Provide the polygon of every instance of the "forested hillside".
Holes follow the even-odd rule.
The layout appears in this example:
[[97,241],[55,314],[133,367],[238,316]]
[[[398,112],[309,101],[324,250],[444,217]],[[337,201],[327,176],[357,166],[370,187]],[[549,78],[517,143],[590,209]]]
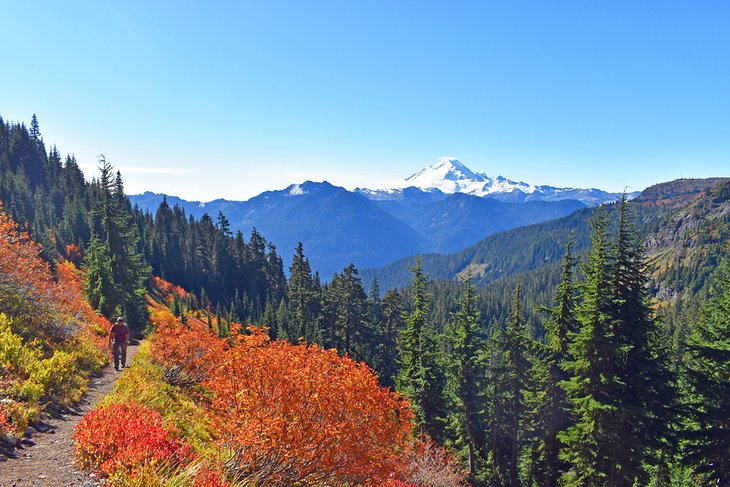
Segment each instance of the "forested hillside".
[[35,118],[30,127],[4,123],[0,139],[1,191],[8,212],[44,245],[39,247],[6,215],[0,308],[8,323],[0,336],[0,411],[4,438],[34,419],[41,404],[76,400],[89,374],[102,365],[97,342],[112,315],[127,315],[140,336],[147,338],[132,368],[123,374],[118,390],[82,422],[75,441],[80,464],[122,485],[430,485],[549,486],[718,485],[729,479],[728,401],[730,288],[727,239],[730,208],[728,181],[676,182],[651,188],[635,201],[580,211],[560,220],[497,234],[462,254],[415,259],[401,287],[392,288],[373,278],[367,287],[355,265],[348,265],[326,282],[312,268],[303,245],[297,245],[287,270],[277,249],[255,231],[248,237],[232,233],[226,215],[193,217],[164,201],[153,215],[130,206],[120,176],[102,156],[99,178],[85,183],[73,157],[46,150]]
[[[713,269],[716,263],[713,256],[728,238],[728,216],[727,179],[713,178],[700,180],[680,180],[651,187],[629,203],[636,215],[639,233],[646,241],[648,257],[665,263],[657,266],[655,277],[672,281],[673,275],[686,269],[698,276],[698,282],[704,282],[708,271]],[[574,234],[574,249],[577,255],[583,253],[589,246],[590,219],[594,210],[584,209],[559,219],[494,234],[475,245],[455,254],[448,255],[430,254],[421,256],[422,267],[433,279],[451,280],[470,271],[476,284],[480,286],[503,278],[522,274],[529,271],[549,272],[548,267],[556,268],[562,254],[562,249],[570,234]],[[383,288],[407,286],[415,256],[395,262],[383,268],[363,270],[363,276],[366,282],[375,277]],[[617,206],[611,205],[609,211],[613,226],[617,223]],[[656,287],[669,285],[659,281]],[[669,275],[660,278],[665,271],[669,271]],[[697,286],[692,286],[693,292],[697,292]]]

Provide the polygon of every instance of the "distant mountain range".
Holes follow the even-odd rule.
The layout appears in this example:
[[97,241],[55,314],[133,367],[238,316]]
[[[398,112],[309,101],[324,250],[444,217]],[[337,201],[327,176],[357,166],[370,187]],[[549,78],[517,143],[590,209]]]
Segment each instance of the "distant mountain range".
[[233,231],[241,231],[246,237],[254,228],[276,245],[287,266],[297,242],[301,241],[314,269],[327,279],[351,262],[360,268],[381,266],[408,255],[433,252],[448,253],[456,252],[496,232],[562,217],[579,209],[617,199],[617,194],[594,189],[557,188],[516,183],[500,177],[492,178],[472,171],[454,158],[442,158],[438,162],[407,178],[401,188],[376,190],[360,189],[349,191],[326,182],[307,182],[290,186],[282,190],[265,192],[246,201],[215,200],[210,202],[187,201],[175,196],[151,193],[130,196],[130,200],[144,210],[155,212],[164,197],[170,206],[179,205],[189,215],[199,217],[208,212],[214,219],[221,211],[228,219]]
[[[655,291],[659,297],[672,299],[680,286],[675,281],[702,283],[716,263],[717,254],[724,251],[730,238],[730,178],[708,178],[704,179],[682,179],[650,186],[629,203],[636,216],[640,233],[645,240],[647,253],[654,276],[672,270],[672,279],[655,281]],[[561,218],[492,234],[474,245],[452,254],[433,253],[420,256],[423,269],[432,279],[449,281],[470,273],[475,283],[482,286],[508,278],[513,279],[538,270],[551,268],[549,273],[553,279],[558,275],[557,266],[563,255],[563,247],[570,234],[574,234],[574,253],[578,256],[590,246],[590,219],[594,210],[586,208]],[[366,283],[377,277],[382,289],[408,286],[412,277],[410,269],[415,263],[415,254],[376,269],[365,269],[362,273]],[[686,287],[694,293],[698,289]],[[615,207],[610,210],[615,218]]]
[[[507,202],[578,200],[588,206],[593,206],[606,202],[615,201],[620,194],[608,192],[599,189],[563,188],[512,181],[501,176],[494,177],[472,171],[457,159],[452,157],[442,157],[435,163],[406,178],[402,186],[397,188],[372,190],[368,189],[355,190],[372,199],[397,199],[405,188],[412,187],[436,194],[446,194],[461,193],[481,197],[487,197]],[[635,197],[638,193],[631,193],[628,197]]]

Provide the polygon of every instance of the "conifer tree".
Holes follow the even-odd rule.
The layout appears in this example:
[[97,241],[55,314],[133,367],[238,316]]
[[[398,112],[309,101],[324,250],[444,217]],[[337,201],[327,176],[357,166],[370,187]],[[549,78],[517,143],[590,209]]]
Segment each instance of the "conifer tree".
[[384,386],[395,387],[395,378],[398,371],[398,362],[397,358],[398,352],[398,335],[405,325],[405,305],[403,296],[395,289],[387,290],[382,301],[382,307],[383,319],[382,330],[374,364],[375,369],[379,372],[380,381]]
[[639,237],[624,194],[619,203],[619,221],[614,250],[611,316],[613,324],[613,333],[620,353],[613,372],[625,387],[625,393],[616,399],[620,400],[619,413],[613,420],[626,447],[616,448],[614,459],[618,472],[614,478],[624,482],[648,483],[649,478],[644,466],[658,462],[662,452],[672,448],[671,428],[676,411],[676,396],[670,358],[670,346],[662,343],[663,335],[649,303],[648,276],[642,242]]
[[455,413],[455,429],[457,445],[465,449],[471,480],[475,479],[477,471],[477,461],[485,444],[485,426],[484,422],[485,402],[483,395],[485,388],[484,382],[486,374],[484,358],[485,342],[480,336],[481,324],[480,312],[477,308],[475,289],[471,282],[471,274],[469,273],[466,280],[466,286],[461,300],[459,310],[453,315],[453,322],[447,329],[447,342],[450,350],[449,373],[447,377],[447,388],[451,394]]
[[497,353],[501,355],[493,365],[490,374],[493,385],[493,392],[491,400],[491,427],[489,445],[491,457],[491,482],[497,486],[519,487],[519,462],[523,440],[522,430],[526,415],[525,395],[529,387],[530,362],[528,356],[528,339],[526,335],[522,307],[521,286],[519,282],[514,292],[506,329],[498,333],[494,340]]
[[110,253],[106,242],[101,242],[96,234],[92,235],[84,257],[84,266],[87,270],[84,285],[84,290],[88,300],[92,307],[97,311],[108,317],[115,311],[119,298],[117,294],[118,290],[114,284],[112,273]]
[[308,342],[316,340],[315,332],[317,328],[318,310],[317,294],[314,287],[309,260],[304,255],[303,246],[300,241],[297,245],[290,269],[290,276],[288,284],[288,297],[289,308],[288,313],[290,330],[287,331],[287,336],[295,341],[301,338]]
[[684,462],[692,467],[704,485],[724,485],[730,481],[730,261],[726,257],[717,268],[712,282],[710,297],[701,310],[700,318],[687,345],[686,378],[689,388],[687,398],[690,423],[684,433],[686,440]]
[[29,134],[32,140],[39,141],[41,136],[39,126],[38,120],[36,114],[33,114],[30,126]]
[[558,434],[567,428],[570,422],[570,405],[562,384],[570,378],[563,368],[569,357],[568,345],[572,335],[576,333],[579,325],[575,313],[576,288],[574,281],[574,267],[576,263],[571,253],[573,238],[572,234],[566,244],[561,270],[561,277],[553,303],[554,307],[548,310],[550,315],[545,325],[546,334],[545,343],[535,344],[538,357],[534,365],[534,375],[537,389],[532,397],[533,409],[533,429],[534,439],[531,475],[536,484],[545,487],[557,487],[561,470],[567,470],[567,465],[559,460],[560,445]]
[[443,396],[445,378],[437,347],[436,332],[428,317],[430,296],[427,290],[427,279],[421,268],[420,258],[416,260],[416,265],[412,268],[413,278],[411,286],[414,300],[413,311],[406,317],[406,326],[399,338],[400,370],[396,380],[397,389],[408,397],[414,411],[416,421],[434,440],[441,441],[445,432],[445,408]]
[[572,467],[562,480],[565,486],[604,486],[633,485],[620,478],[619,466],[615,460],[616,450],[622,443],[616,420],[621,405],[619,399],[626,392],[625,386],[615,374],[615,368],[619,358],[619,351],[613,330],[611,312],[612,305],[610,265],[610,244],[608,236],[608,217],[604,209],[599,211],[592,220],[592,250],[588,261],[584,268],[586,280],[582,287],[582,302],[579,307],[578,314],[581,328],[569,346],[570,360],[564,365],[572,377],[565,385],[573,410],[573,424],[558,435],[564,446],[559,456]]
[[335,274],[329,288],[330,311],[333,313],[332,334],[336,348],[343,353],[351,356],[357,360],[363,360],[371,363],[372,357],[368,356],[368,345],[370,336],[367,309],[367,298],[357,269],[353,264],[349,264],[340,274]]
[[107,252],[111,269],[113,293],[106,297],[107,309],[104,314],[108,317],[119,308],[124,313],[131,328],[141,331],[147,320],[145,282],[149,275],[150,269],[145,265],[142,255],[137,252],[138,237],[135,226],[131,225],[128,202],[124,195],[120,176],[113,177],[112,167],[102,155],[99,160],[101,175],[98,183],[99,201],[95,213],[97,217],[104,245],[99,248]]

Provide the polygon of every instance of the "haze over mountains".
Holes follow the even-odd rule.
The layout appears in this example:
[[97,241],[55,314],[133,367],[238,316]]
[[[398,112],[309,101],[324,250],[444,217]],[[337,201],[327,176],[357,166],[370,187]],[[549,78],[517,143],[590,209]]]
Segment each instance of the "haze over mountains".
[[254,227],[276,245],[287,266],[297,242],[302,241],[313,268],[327,278],[351,262],[360,268],[377,267],[409,255],[434,252],[447,253],[456,252],[496,232],[565,216],[579,209],[617,199],[618,194],[595,189],[556,188],[511,181],[500,176],[495,178],[471,170],[454,158],[441,158],[434,164],[407,178],[399,188],[370,190],[360,188],[350,191],[326,182],[307,182],[292,185],[282,190],[265,192],[246,201],[215,200],[210,202],[187,201],[174,196],[151,193],[130,196],[130,200],[141,208],[154,213],[165,197],[169,205],[179,205],[189,215],[199,217],[206,213],[215,219],[220,211],[226,216],[234,232],[240,231],[247,237]]

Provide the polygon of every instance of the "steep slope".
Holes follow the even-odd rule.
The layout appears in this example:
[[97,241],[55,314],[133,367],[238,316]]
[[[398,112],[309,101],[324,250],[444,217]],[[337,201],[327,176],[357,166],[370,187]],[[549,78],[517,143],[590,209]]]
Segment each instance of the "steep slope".
[[378,208],[374,203],[363,197],[327,183],[307,182],[301,185],[292,185],[284,191],[275,191],[264,193],[250,200],[236,212],[231,212],[230,218],[233,225],[245,232],[255,227],[274,242],[285,256],[293,251],[298,241],[302,242],[313,267],[328,279],[334,272],[339,271],[351,261],[361,267],[387,262],[392,255],[404,256],[420,248],[421,240],[418,234],[401,221]]
[[[730,237],[730,184],[728,179],[712,178],[708,179],[680,180],[653,186],[630,204],[636,213],[640,230],[646,241],[648,255],[655,270],[656,286],[660,297],[673,297],[680,283],[693,280],[698,284],[687,288],[696,291]],[[421,257],[424,270],[434,279],[451,280],[470,269],[479,285],[485,285],[499,279],[554,265],[562,256],[562,248],[571,232],[575,235],[574,253],[579,254],[589,247],[590,220],[593,210],[585,209],[556,220],[510,230],[492,235],[473,246],[452,255],[428,254]],[[410,279],[409,269],[416,259],[411,256],[381,268],[362,271],[366,282],[377,276],[382,289],[407,285]],[[655,204],[658,199],[653,195],[661,195],[662,205]],[[613,204],[608,210],[615,216]]]
[[[206,212],[215,219],[220,211],[227,217],[234,232],[241,230],[246,236],[254,227],[274,243],[287,264],[297,242],[301,240],[314,268],[327,277],[352,262],[359,267],[377,266],[416,252],[452,252],[460,250],[495,232],[566,215],[585,206],[576,200],[545,202],[510,203],[459,193],[426,192],[416,188],[406,188],[387,199],[371,199],[358,192],[351,192],[327,183],[307,182],[278,191],[269,191],[243,202],[219,199],[206,203],[186,201],[176,197],[167,197],[168,205],[179,205],[188,214],[198,218]],[[154,213],[165,196],[151,193],[129,197],[132,202],[144,210]]]
[[490,198],[485,198],[459,193],[447,195],[439,199],[423,196],[430,195],[412,187],[413,191],[405,192],[401,201],[377,201],[379,206],[408,224],[425,239],[424,249],[429,252],[455,252],[475,243],[487,236],[496,232],[561,217],[586,206],[576,200],[567,200],[556,202],[547,202],[507,203]]
[[[246,236],[255,228],[276,246],[288,267],[295,247],[300,240],[313,268],[327,279],[351,262],[360,268],[382,265],[394,259],[420,251],[422,247],[422,238],[406,224],[382,209],[365,197],[327,183],[306,182],[299,185],[292,185],[283,190],[265,192],[245,202],[217,200],[206,203],[184,201],[177,198],[168,198],[168,204],[178,203],[189,215],[200,217],[206,212],[214,218],[221,212],[227,217],[233,231],[241,231]],[[153,212],[165,196],[147,193],[137,196],[130,196],[131,201],[146,210]]]

